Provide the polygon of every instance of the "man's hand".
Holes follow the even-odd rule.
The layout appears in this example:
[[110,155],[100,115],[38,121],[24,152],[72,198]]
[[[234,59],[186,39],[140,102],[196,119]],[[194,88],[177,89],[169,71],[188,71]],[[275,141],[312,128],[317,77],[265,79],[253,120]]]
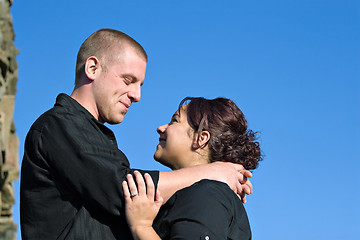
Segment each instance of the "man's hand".
[[252,173],[251,172],[247,170],[242,170],[244,171],[240,171],[240,175],[241,174],[243,179],[241,182],[241,193],[239,194],[238,195],[243,202],[244,203],[246,203],[246,194],[249,195],[251,194],[253,190],[252,185],[249,179],[250,178],[252,177]]
[[252,185],[249,179],[253,176],[250,171],[244,169],[243,165],[226,162],[215,162],[206,166],[211,167],[212,176],[211,179],[223,182],[227,184],[241,199],[246,204],[246,194],[248,195],[252,193]]

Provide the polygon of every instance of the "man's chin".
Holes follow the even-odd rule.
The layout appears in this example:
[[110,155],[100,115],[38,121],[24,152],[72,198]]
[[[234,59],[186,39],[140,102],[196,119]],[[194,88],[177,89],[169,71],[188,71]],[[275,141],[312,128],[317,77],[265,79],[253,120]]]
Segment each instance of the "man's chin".
[[110,122],[111,121],[107,122],[108,124],[113,125],[119,124],[123,121],[112,121]]
[[124,116],[114,119],[109,119],[107,122],[107,123],[112,125],[119,124],[123,122],[125,114]]

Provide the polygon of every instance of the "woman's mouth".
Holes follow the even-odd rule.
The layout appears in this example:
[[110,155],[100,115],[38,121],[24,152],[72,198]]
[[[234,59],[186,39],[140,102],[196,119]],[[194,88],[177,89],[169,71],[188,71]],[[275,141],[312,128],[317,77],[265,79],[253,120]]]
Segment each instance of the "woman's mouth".
[[166,139],[161,137],[159,139],[159,144],[164,145],[165,145],[166,141]]

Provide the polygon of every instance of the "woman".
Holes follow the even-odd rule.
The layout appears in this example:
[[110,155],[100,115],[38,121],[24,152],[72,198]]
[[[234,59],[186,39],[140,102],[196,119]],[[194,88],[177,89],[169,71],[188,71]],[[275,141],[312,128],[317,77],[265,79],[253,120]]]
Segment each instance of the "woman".
[[[241,201],[227,185],[217,181],[203,180],[175,193],[159,211],[162,201],[159,191],[156,194],[150,175],[145,175],[145,182],[140,173],[135,173],[136,184],[131,175],[127,176],[128,183],[123,183],[126,205],[126,211],[128,223],[135,239],[204,239],[208,240],[215,239],[251,239],[251,232],[246,212]],[[187,97],[181,101],[178,110],[173,116],[170,123],[159,127],[157,130],[160,136],[154,159],[174,170],[217,161],[224,161],[240,163],[247,169],[255,169],[262,157],[258,142],[255,142],[255,133],[247,129],[247,123],[243,114],[233,101],[223,98],[209,100],[202,98],[191,98]]]

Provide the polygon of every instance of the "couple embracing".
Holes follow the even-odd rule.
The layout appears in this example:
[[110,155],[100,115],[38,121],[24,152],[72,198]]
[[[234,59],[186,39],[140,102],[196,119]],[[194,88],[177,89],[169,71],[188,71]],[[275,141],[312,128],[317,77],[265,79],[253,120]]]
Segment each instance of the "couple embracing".
[[158,161],[174,170],[169,172],[150,171],[132,169],[124,153],[119,150],[113,132],[103,124],[117,124],[122,122],[132,103],[140,101],[142,84],[144,83],[147,58],[146,52],[136,41],[124,33],[111,29],[101,29],[91,35],[81,46],[77,56],[75,86],[71,95],[59,94],[54,107],[39,117],[31,127],[25,141],[25,148],[21,171],[20,208],[22,239],[211,239],[251,239],[251,233],[248,219],[242,202],[246,201],[245,195],[253,192],[249,179],[252,175],[248,170],[255,169],[262,158],[261,152],[254,132],[248,129],[246,120],[243,114],[233,101],[223,98],[210,100],[202,98],[186,98],[182,100],[168,124],[158,127],[159,141],[154,157]]

